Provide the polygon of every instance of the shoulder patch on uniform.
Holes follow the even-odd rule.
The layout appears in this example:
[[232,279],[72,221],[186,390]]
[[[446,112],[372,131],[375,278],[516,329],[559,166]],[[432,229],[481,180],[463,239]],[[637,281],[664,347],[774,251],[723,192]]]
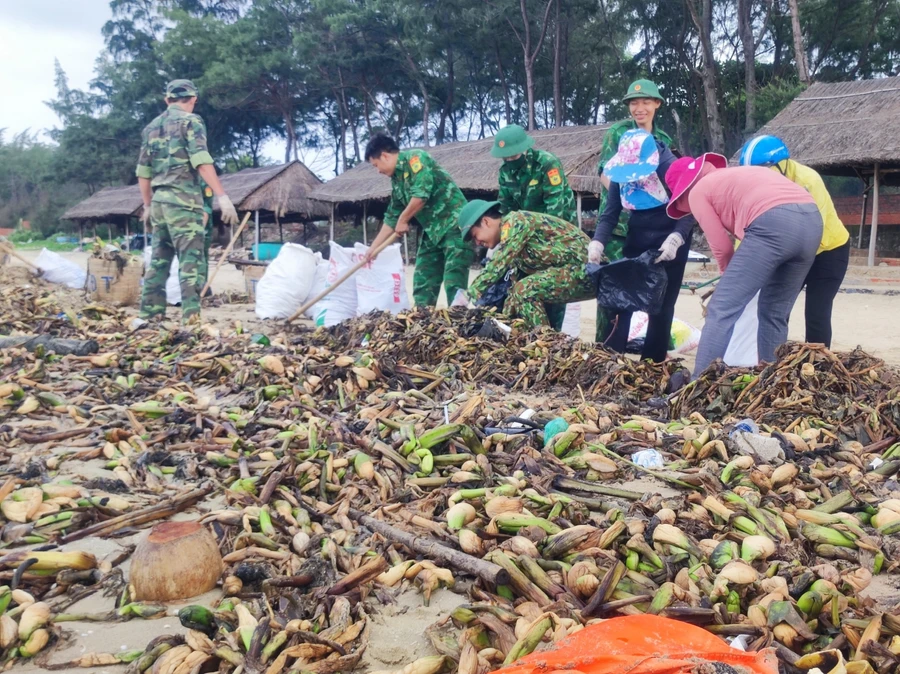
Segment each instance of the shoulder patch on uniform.
[[556,186],[561,184],[562,180],[559,169],[553,167],[547,174],[550,181],[551,185]]
[[204,191],[204,193],[205,197],[209,198],[213,196],[213,192],[211,188],[207,186]]
[[410,159],[410,167],[413,173],[417,173],[422,170],[423,166],[420,157],[414,154]]

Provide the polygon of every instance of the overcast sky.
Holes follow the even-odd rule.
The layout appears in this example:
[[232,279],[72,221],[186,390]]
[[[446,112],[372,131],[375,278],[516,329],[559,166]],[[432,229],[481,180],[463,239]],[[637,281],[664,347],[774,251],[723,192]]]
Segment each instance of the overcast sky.
[[108,0],[0,0],[0,91],[4,92],[4,102],[0,109],[0,128],[6,128],[6,138],[23,130],[42,131],[58,125],[58,119],[43,102],[55,98],[54,77],[54,59],[58,59],[68,76],[71,88],[86,88],[93,75],[94,63],[104,46],[101,31],[103,24],[112,17]]

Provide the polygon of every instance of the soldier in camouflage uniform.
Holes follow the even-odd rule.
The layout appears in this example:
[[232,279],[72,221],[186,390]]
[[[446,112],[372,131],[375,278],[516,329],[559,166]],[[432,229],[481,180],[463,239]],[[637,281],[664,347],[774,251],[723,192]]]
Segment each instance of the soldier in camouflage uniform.
[[468,285],[469,269],[473,261],[474,251],[463,239],[456,225],[460,209],[466,203],[465,198],[450,176],[427,152],[420,150],[401,151],[393,139],[383,134],[376,134],[369,142],[364,156],[380,173],[391,177],[392,193],[384,218],[384,225],[369,248],[369,260],[374,251],[395,232],[401,235],[408,232],[410,223],[414,218],[424,230],[417,250],[413,297],[417,306],[434,306],[437,302],[442,281],[445,287],[448,303],[452,302],[459,290],[465,291]]
[[[620,140],[625,131],[641,128],[647,131],[670,148],[675,147],[672,138],[655,124],[654,119],[657,111],[664,101],[656,84],[648,80],[637,80],[631,84],[622,100],[628,103],[631,119],[616,122],[609,128],[604,136],[598,167],[602,185],[598,214],[603,213],[607,202],[609,182],[603,171],[605,164],[617,153]],[[623,211],[609,241],[605,247],[604,254],[609,261],[621,260],[628,231],[628,214]],[[598,306],[597,318],[596,341],[603,344],[608,339],[612,328],[612,318],[604,308]]]
[[[520,125],[508,125],[496,134],[491,152],[492,156],[503,159],[499,174],[499,201],[502,214],[520,210],[549,214],[574,224],[578,223],[575,195],[569,185],[561,161],[550,152],[533,148],[534,140]],[[566,308],[563,303],[546,306],[551,326],[558,330],[562,327]]]
[[515,269],[520,279],[511,287],[503,311],[507,316],[522,318],[529,328],[549,324],[545,303],[567,303],[588,300],[594,296],[594,290],[585,273],[588,237],[575,225],[553,216],[527,211],[517,211],[502,216],[499,202],[472,200],[460,212],[459,226],[464,238],[490,248],[503,244],[471,286],[468,293],[471,299],[476,299],[489,287],[504,277],[508,270]]
[[164,317],[166,308],[165,286],[173,256],[177,254],[179,261],[179,276],[182,298],[182,319],[184,323],[199,319],[204,259],[203,191],[201,187],[201,177],[219,198],[223,222],[236,225],[238,218],[234,207],[222,188],[206,145],[206,130],[202,118],[192,113],[197,99],[197,88],[188,80],[174,80],[168,84],[165,96],[168,109],[144,128],[136,173],[144,202],[143,221],[154,228],[152,264],[145,280],[141,303],[140,318],[145,319]]
[[520,210],[544,213],[577,225],[576,201],[575,196],[569,185],[561,161],[550,152],[533,148],[534,140],[520,125],[508,125],[495,136],[491,156],[504,159],[499,174],[499,200],[502,214]]

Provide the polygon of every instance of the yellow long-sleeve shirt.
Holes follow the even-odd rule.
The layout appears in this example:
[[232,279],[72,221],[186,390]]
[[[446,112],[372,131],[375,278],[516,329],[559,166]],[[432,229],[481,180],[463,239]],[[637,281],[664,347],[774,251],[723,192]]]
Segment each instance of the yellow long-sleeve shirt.
[[833,250],[842,246],[849,240],[849,232],[839,218],[832,200],[820,175],[814,170],[791,159],[786,159],[771,168],[780,172],[790,180],[804,188],[814,199],[822,217],[824,226],[822,240],[817,254],[827,251]]

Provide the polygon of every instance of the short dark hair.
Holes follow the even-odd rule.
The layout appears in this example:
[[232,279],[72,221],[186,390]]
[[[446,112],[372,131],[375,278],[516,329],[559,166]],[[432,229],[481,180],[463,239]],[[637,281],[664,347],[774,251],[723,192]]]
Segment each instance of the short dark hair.
[[503,217],[499,205],[493,206],[482,215],[482,217],[488,217],[494,219],[500,219]]
[[186,103],[197,96],[188,96],[186,97],[167,97],[166,102],[170,104],[173,103]]
[[377,133],[368,141],[365,151],[365,160],[368,161],[374,158],[380,157],[384,152],[393,153],[397,153],[400,151],[397,142],[390,136],[383,133]]

